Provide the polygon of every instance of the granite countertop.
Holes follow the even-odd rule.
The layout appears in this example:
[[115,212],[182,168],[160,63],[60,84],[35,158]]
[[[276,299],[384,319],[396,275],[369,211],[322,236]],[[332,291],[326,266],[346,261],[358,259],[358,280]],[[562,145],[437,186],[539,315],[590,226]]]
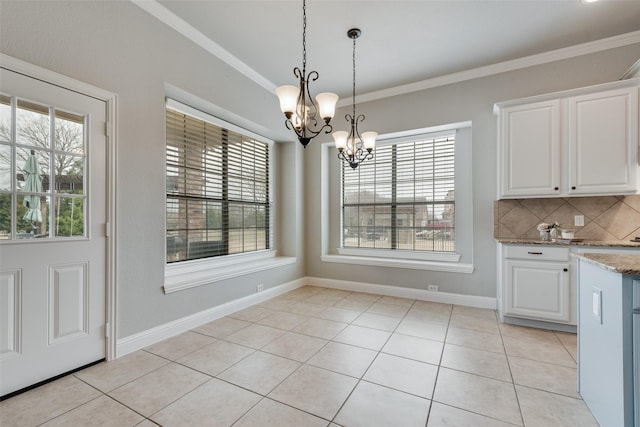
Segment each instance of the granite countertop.
[[500,243],[507,244],[545,245],[572,246],[588,246],[611,247],[636,248],[640,248],[640,241],[636,242],[627,240],[623,241],[610,241],[588,240],[565,242],[543,241],[539,239],[515,238],[496,238],[495,240]]
[[585,253],[583,254],[573,254],[578,258],[607,270],[617,273],[628,275],[640,275],[640,254],[636,255],[605,254],[589,253]]

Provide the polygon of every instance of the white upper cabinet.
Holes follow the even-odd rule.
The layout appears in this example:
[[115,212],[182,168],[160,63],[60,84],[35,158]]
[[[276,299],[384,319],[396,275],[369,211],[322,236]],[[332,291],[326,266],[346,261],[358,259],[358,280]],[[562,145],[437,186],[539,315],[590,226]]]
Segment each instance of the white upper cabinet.
[[627,88],[568,98],[568,144],[569,148],[568,165],[568,193],[574,195],[600,193],[636,193],[637,187],[638,104],[637,88]]
[[638,188],[638,88],[640,78],[612,84],[496,104],[495,110],[498,115],[499,151],[498,198],[559,197],[586,195],[636,194]]

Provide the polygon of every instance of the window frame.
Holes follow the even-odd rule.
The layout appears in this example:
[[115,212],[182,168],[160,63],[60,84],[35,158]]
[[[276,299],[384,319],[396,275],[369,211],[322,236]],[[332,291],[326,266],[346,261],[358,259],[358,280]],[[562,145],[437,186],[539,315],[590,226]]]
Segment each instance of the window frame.
[[[323,262],[412,269],[472,274],[474,270],[473,257],[473,218],[472,181],[468,176],[460,177],[456,174],[455,194],[456,214],[456,253],[393,249],[345,248],[341,247],[343,227],[342,216],[342,179],[335,185],[332,180],[341,167],[337,162],[334,142],[323,143],[322,151],[321,184],[321,226],[322,243],[321,258]],[[425,128],[380,135],[377,145],[381,145],[425,138],[431,138],[456,132],[456,170],[470,169],[472,160],[471,145],[471,122],[467,121]],[[458,238],[462,238],[457,229],[465,232],[470,243],[464,246],[466,255],[459,252]],[[459,206],[469,209],[463,222],[459,221]],[[464,142],[458,147],[458,134],[461,130],[465,133]],[[464,146],[470,152],[459,159],[458,151]],[[465,195],[458,192],[459,180],[464,181]],[[337,197],[331,193],[339,189]],[[333,240],[337,246],[330,245]]]
[[[166,109],[171,109],[197,118],[267,144],[269,148],[268,188],[269,210],[268,249],[203,258],[166,263],[166,245],[164,249],[165,259],[165,281],[163,289],[165,294],[209,284],[255,272],[295,263],[296,257],[276,257],[277,252],[274,248],[275,217],[274,192],[275,165],[274,160],[274,141],[241,127],[228,122],[203,111],[185,104],[167,96],[164,110],[166,115]],[[166,148],[166,117],[164,122],[165,142]],[[166,178],[165,180],[165,204],[166,202]],[[167,230],[165,214],[165,235]],[[166,176],[166,157],[165,159],[165,178]]]

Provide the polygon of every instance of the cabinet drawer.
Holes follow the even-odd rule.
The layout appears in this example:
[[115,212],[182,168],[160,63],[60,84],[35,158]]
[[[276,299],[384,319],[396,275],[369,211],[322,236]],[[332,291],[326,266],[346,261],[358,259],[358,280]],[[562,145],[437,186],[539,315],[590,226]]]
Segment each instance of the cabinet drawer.
[[505,258],[510,259],[538,260],[553,261],[569,261],[570,255],[569,248],[563,247],[555,247],[539,245],[532,246],[512,245],[506,245],[504,254]]

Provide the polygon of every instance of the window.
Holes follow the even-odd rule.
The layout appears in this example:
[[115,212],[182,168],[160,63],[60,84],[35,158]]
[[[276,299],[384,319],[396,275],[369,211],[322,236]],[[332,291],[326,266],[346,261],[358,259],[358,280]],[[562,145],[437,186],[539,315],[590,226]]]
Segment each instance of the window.
[[376,148],[374,158],[363,162],[355,171],[346,163],[341,165],[342,181],[342,248],[352,248],[450,253],[456,253],[455,224],[455,132],[444,135],[428,136],[386,144],[382,143]]
[[167,242],[166,257],[167,263],[266,250],[271,248],[271,216],[270,171],[271,143],[255,135],[201,112],[168,99],[166,111],[166,228]]
[[86,161],[85,150],[85,117],[61,110],[53,106],[44,105],[9,95],[0,95],[0,241],[49,238],[67,239],[85,237],[85,226],[84,213],[87,200],[84,169]]

